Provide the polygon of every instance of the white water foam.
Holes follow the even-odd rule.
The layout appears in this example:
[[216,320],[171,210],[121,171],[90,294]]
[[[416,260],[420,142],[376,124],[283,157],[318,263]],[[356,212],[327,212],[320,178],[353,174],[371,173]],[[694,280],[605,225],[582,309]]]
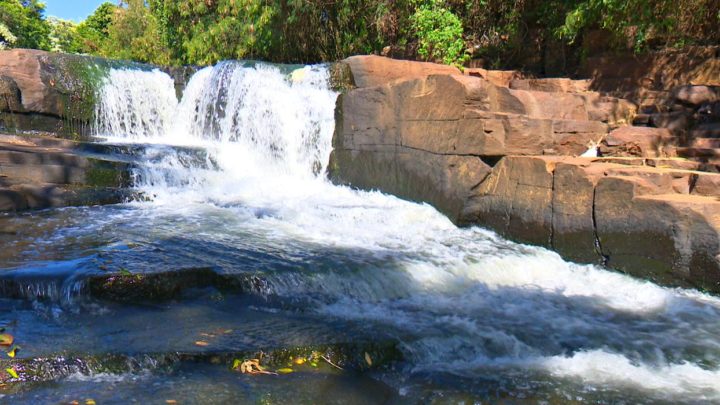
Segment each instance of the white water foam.
[[[327,88],[327,72],[319,67],[305,67],[305,75],[286,75],[277,67],[262,65],[247,67],[234,61],[199,71],[190,82],[180,103],[156,85],[171,86],[159,73],[113,71],[104,91],[98,125],[116,141],[154,143],[139,174],[140,189],[153,198],[152,204],[139,204],[158,213],[203,221],[202,216],[213,215],[227,218],[225,225],[202,234],[206,238],[227,238],[234,225],[253,230],[280,244],[302,241],[367,257],[365,271],[338,269],[310,274],[278,274],[271,282],[271,291],[279,296],[312,296],[317,314],[359,321],[398,333],[416,370],[443,370],[471,377],[480,369],[511,367],[539,370],[549,375],[595,384],[655,390],[658,397],[720,400],[720,300],[694,291],[665,288],[595,267],[570,264],[548,250],[513,244],[479,228],[459,229],[431,207],[402,201],[376,192],[359,192],[330,184],[323,175],[331,149],[335,93]],[[166,149],[162,145],[201,147],[208,155],[192,163],[191,152]],[[303,77],[307,80],[295,84],[290,77]]]

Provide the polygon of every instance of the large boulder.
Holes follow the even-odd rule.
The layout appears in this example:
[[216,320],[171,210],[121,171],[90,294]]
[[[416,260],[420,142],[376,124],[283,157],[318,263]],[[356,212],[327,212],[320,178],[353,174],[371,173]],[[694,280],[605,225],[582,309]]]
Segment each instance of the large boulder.
[[684,85],[676,88],[671,93],[674,100],[683,104],[695,107],[698,107],[704,104],[713,103],[720,101],[720,86],[692,85]]
[[110,60],[95,57],[46,52],[37,50],[13,49],[0,52],[0,124],[8,131],[42,131],[70,137],[76,137],[88,134],[95,110],[97,90],[109,70],[114,67],[119,68],[129,67],[148,70],[156,67],[148,65]]
[[631,156],[646,157],[667,157],[672,154],[672,145],[676,144],[676,139],[668,129],[664,128],[638,127],[631,126],[619,128],[613,131],[605,138],[600,146],[600,151],[603,156],[623,156],[627,157]]
[[475,189],[464,208],[461,219],[464,224],[480,224],[489,227],[502,235],[522,242],[549,247],[552,243],[553,197],[553,179],[554,161],[541,158],[508,157],[501,160],[486,180]]
[[458,75],[462,73],[455,67],[431,63],[392,59],[390,58],[372,55],[360,55],[347,58],[341,62],[349,65],[354,79],[355,85],[360,88],[378,86],[399,79],[420,78],[435,74]]
[[499,162],[488,177],[473,192],[461,215],[461,223],[486,226],[510,239],[552,248],[567,258],[579,262],[600,263],[636,276],[651,279],[664,284],[698,287],[720,292],[720,188],[720,175],[686,170],[607,163],[595,158],[508,156]]
[[[512,240],[553,248],[567,259],[585,263],[597,263],[670,285],[693,286],[720,293],[720,175],[695,171],[704,166],[698,162],[669,157],[676,148],[664,147],[677,141],[668,129],[624,127],[609,133],[610,129],[631,119],[635,108],[623,100],[608,98],[593,92],[576,92],[575,81],[515,81],[516,89],[494,84],[478,73],[472,76],[453,74],[431,74],[437,66],[411,65],[397,68],[412,72],[406,79],[385,69],[375,77],[369,68],[361,67],[359,88],[346,92],[338,98],[334,148],[329,169],[332,180],[359,188],[385,191],[410,200],[431,203],[459,224],[485,226]],[[600,149],[607,157],[575,158],[603,139]]]
[[716,292],[720,291],[720,201],[716,198],[682,194],[656,194],[647,191],[654,189],[640,178],[611,176],[600,180],[596,188],[595,209],[597,232],[603,254],[608,258],[607,265],[639,277],[648,278],[664,284],[691,286],[710,290]]

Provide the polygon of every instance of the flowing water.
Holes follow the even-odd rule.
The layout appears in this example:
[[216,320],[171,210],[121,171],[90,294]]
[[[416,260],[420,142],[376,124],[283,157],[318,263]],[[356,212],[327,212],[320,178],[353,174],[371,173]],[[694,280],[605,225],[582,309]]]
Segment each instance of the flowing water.
[[[696,291],[666,288],[592,266],[569,263],[548,250],[511,243],[482,228],[458,228],[430,206],[411,203],[377,192],[363,192],[333,185],[325,177],[334,126],[335,93],[328,89],[326,68],[317,66],[295,71],[285,67],[229,61],[196,73],[178,102],[171,78],[160,72],[113,70],[101,92],[96,133],[109,143],[136,145],[134,181],[143,198],[122,205],[62,209],[0,217],[4,250],[0,255],[1,276],[14,282],[0,301],[0,321],[21,343],[20,359],[47,359],[50,378],[0,394],[0,402],[55,403],[93,398],[99,403],[162,403],[169,399],[190,403],[526,403],[712,403],[720,401],[720,299]],[[322,360],[317,368],[296,366],[293,374],[247,376],[230,370],[224,355],[324,345],[360,358],[358,364],[341,371]],[[133,287],[102,299],[87,280],[104,273],[141,275],[191,272],[199,269],[224,277],[219,284],[197,283],[166,300],[134,294]],[[246,280],[242,291],[225,288],[229,280]]]

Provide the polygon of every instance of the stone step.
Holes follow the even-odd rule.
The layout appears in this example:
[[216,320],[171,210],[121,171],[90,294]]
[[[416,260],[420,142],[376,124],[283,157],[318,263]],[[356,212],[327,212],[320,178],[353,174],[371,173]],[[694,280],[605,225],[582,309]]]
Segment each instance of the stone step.
[[687,147],[678,147],[677,152],[679,156],[689,158],[705,158],[720,159],[720,148],[709,148]]
[[0,176],[0,212],[10,212],[72,206],[86,206],[116,204],[138,198],[137,192],[124,188],[102,187],[62,187],[57,185],[39,184],[27,184],[15,185],[8,187],[2,184],[2,180]]
[[720,138],[695,138],[691,143],[691,148],[710,149],[715,149],[720,148]]
[[6,148],[0,144],[0,166],[13,165],[60,165],[68,167],[75,167],[82,168],[88,165],[87,159],[79,156],[64,153],[35,151],[31,152],[20,150],[15,150]]

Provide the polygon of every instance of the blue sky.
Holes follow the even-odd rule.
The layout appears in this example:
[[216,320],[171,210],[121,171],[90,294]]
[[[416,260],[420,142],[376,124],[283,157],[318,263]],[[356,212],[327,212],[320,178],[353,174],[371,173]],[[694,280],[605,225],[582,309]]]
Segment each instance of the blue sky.
[[[83,20],[88,16],[101,4],[108,0],[44,0],[46,7],[46,16],[55,16],[63,19],[72,20],[78,22]],[[111,0],[114,4],[117,1]]]

